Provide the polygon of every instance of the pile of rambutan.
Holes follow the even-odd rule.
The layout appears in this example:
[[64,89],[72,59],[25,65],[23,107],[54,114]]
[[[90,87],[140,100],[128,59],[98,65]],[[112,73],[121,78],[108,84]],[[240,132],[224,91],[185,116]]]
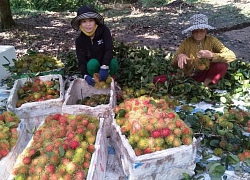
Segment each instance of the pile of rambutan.
[[18,137],[18,133],[17,128],[19,124],[20,120],[16,115],[15,113],[8,111],[4,111],[0,116],[0,161],[3,157],[7,156],[10,151],[17,143]]
[[26,103],[36,102],[48,100],[52,99],[56,99],[60,97],[60,83],[58,79],[53,79],[45,81],[42,81],[39,77],[35,77],[35,78],[31,80],[27,80],[20,89],[17,90],[18,100],[16,106],[17,108],[21,106]]
[[155,99],[151,97],[143,96],[137,98],[126,99],[123,103],[121,103],[115,108],[116,118],[116,123],[120,126],[122,134],[126,135],[129,143],[134,150],[137,156],[154,152],[183,145],[188,145],[192,144],[193,140],[193,132],[191,128],[187,126],[187,124],[170,108],[171,104],[165,99]]
[[18,157],[12,172],[14,179],[23,180],[21,179],[30,180],[40,179],[42,180],[47,179],[54,180],[84,180],[87,176],[92,156],[95,150],[95,141],[97,132],[99,128],[99,120],[95,117],[89,116],[82,114],[75,115],[63,114],[65,115],[58,114],[54,114],[46,117],[44,122],[34,134],[31,140],[26,148]]

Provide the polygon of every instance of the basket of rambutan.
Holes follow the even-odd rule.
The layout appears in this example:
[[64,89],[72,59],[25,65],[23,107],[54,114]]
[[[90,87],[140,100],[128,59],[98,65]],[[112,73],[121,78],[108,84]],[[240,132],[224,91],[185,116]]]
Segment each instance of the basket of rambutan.
[[155,99],[150,97],[142,96],[138,98],[128,99],[116,107],[115,110],[116,115],[114,121],[111,126],[111,137],[115,143],[115,147],[122,164],[124,172],[130,179],[153,179],[157,180],[166,179],[183,179],[183,173],[186,173],[190,175],[194,175],[194,171],[196,164],[195,160],[197,148],[197,140],[194,138],[192,129],[171,109],[169,107],[169,103],[164,99]]
[[11,178],[16,179],[67,179],[82,180],[86,179],[88,180],[93,179],[100,180],[105,178],[105,174],[107,157],[107,145],[105,133],[105,128],[103,128],[103,120],[101,119],[83,114],[69,115],[71,114],[54,114],[46,117],[43,122],[35,132],[31,140],[23,152],[19,155],[12,171]]

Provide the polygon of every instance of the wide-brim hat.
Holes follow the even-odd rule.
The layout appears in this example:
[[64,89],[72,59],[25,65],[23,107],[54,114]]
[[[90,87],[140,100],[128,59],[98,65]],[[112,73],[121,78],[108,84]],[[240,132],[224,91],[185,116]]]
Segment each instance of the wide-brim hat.
[[71,25],[75,30],[79,30],[80,20],[85,19],[92,18],[90,19],[95,19],[97,24],[100,25],[100,24],[102,25],[104,24],[104,20],[103,16],[102,16],[90,7],[88,6],[82,6],[78,9],[77,14],[77,16],[76,17],[72,19],[71,24]]
[[197,15],[193,15],[190,19],[190,24],[191,24],[193,25],[188,28],[182,31],[182,34],[186,33],[191,32],[194,30],[201,29],[207,29],[209,30],[214,29],[216,28],[209,25],[208,24],[208,17],[206,15],[202,14],[195,14]]

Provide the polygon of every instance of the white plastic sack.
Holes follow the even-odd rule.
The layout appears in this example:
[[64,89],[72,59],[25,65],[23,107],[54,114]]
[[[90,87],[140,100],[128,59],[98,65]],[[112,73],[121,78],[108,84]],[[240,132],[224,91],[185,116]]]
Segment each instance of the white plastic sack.
[[[104,118],[100,118],[99,130],[98,128],[95,144],[95,151],[92,155],[87,177],[87,180],[104,180],[105,178],[106,168],[108,152],[107,151],[107,139],[103,121],[104,121]],[[21,164],[22,164],[22,160],[25,152],[25,148],[30,147],[32,143],[33,139],[31,139],[28,143],[28,145],[24,148],[23,149],[22,154],[20,151],[18,158],[14,159],[17,160],[17,161],[13,163],[12,167],[18,167],[20,163]],[[13,174],[8,174],[9,176],[8,180],[12,180],[14,178]],[[45,122],[43,120],[39,127]]]
[[117,153],[121,160],[123,169],[125,174],[129,180],[145,179],[150,180],[163,180],[161,179],[168,180],[178,180],[183,178],[183,173],[187,173],[191,176],[194,175],[194,171],[196,164],[197,141],[194,137],[193,144],[189,145],[183,145],[179,147],[173,148],[168,149],[152,153],[139,156],[136,156],[134,151],[128,141],[126,137],[121,133],[120,128],[116,123],[112,123],[111,128],[112,134],[111,132],[111,137],[115,144],[115,148]]
[[[112,118],[110,118],[114,108],[116,105],[116,95],[115,90],[114,81],[112,78],[111,86],[110,88],[104,89],[97,89],[92,86],[88,85],[86,81],[84,79],[78,78],[71,82],[71,83],[65,95],[65,100],[62,106],[62,113],[73,114],[77,114],[81,113],[92,116],[97,117],[104,117],[104,123],[108,133],[110,128],[112,121],[111,123]],[[80,99],[87,97],[90,97],[95,94],[110,94],[109,104],[102,104],[94,107],[83,105],[76,104],[77,100]]]
[[27,132],[26,131],[26,126],[24,122],[22,120],[19,124],[18,129],[18,138],[17,143],[12,149],[9,153],[8,155],[1,159],[0,164],[0,179],[3,180],[7,180],[11,174],[12,172],[12,170],[18,156],[25,148],[29,141],[30,140]]
[[10,95],[7,101],[7,110],[10,111],[15,112],[17,116],[21,119],[30,119],[30,118],[39,116],[43,115],[47,115],[55,113],[61,113],[63,101],[64,99],[64,87],[63,80],[61,75],[48,75],[44,76],[39,76],[39,78],[43,81],[48,81],[54,79],[59,79],[60,89],[60,94],[59,98],[55,99],[53,99],[37,102],[26,103],[21,106],[22,107],[16,108],[16,105],[18,100],[18,96],[17,92],[23,85],[28,79],[26,78],[19,79],[15,81],[14,85],[10,93]]
[[95,145],[96,150],[95,151],[92,156],[90,166],[88,173],[87,180],[104,180],[105,178],[106,169],[108,153],[107,148],[107,144],[106,129],[104,126],[104,124],[105,118],[100,118],[100,127],[97,133],[97,135]]

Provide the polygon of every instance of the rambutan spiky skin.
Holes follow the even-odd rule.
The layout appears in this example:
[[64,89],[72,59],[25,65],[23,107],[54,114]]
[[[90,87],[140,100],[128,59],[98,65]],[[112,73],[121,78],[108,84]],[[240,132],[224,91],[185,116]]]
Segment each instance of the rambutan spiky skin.
[[87,135],[86,140],[89,144],[94,144],[95,142],[96,137],[94,136],[88,136]]
[[192,137],[193,133],[193,132],[191,128],[187,126],[184,126],[180,129],[182,130],[182,134],[185,135],[191,135]]
[[0,149],[10,149],[10,145],[8,141],[5,139],[1,140],[0,141]]
[[85,160],[89,160],[90,161],[92,156],[90,152],[85,152],[84,157]]
[[76,171],[76,164],[72,162],[69,162],[69,163],[65,165],[66,171],[67,173],[72,174]]
[[[42,173],[40,176],[40,180],[50,180],[49,175],[45,173]],[[31,178],[31,180],[32,180],[32,179]]]
[[138,143],[135,143],[134,138],[133,134],[132,136],[131,134],[128,138],[128,141],[131,146],[133,147]]
[[62,164],[61,164],[57,167],[56,171],[59,176],[61,176],[65,175],[66,171],[66,169],[64,165]]
[[47,143],[46,145],[45,143],[45,148],[46,152],[50,152],[53,151],[54,147],[53,143]]
[[65,156],[66,158],[71,159],[72,159],[74,154],[74,150],[72,149],[68,149],[67,151],[66,149]]
[[89,144],[88,142],[84,141],[82,141],[80,145],[80,147],[86,150]]
[[148,148],[144,149],[143,153],[146,154],[147,154],[151,153],[155,151],[153,148],[147,147]]
[[142,150],[146,149],[148,146],[148,140],[146,138],[142,138],[138,141],[137,146],[138,148]]
[[83,136],[79,134],[76,134],[74,138],[71,140],[77,140],[75,141],[81,142],[83,140]]
[[182,143],[180,139],[181,138],[176,137],[173,141],[173,145],[174,147],[178,147],[182,145]]
[[59,164],[61,159],[59,155],[59,154],[54,153],[52,154],[51,154],[49,159],[49,163],[53,165],[58,165]]
[[17,143],[17,138],[11,138],[9,142],[10,148],[10,149],[16,145]]
[[54,173],[50,175],[49,180],[58,180],[59,178],[58,174]]
[[90,144],[87,149],[88,152],[93,153],[95,150],[95,145]]
[[154,138],[158,138],[161,137],[161,133],[160,130],[156,129],[158,130],[154,130],[151,132],[151,136]]
[[4,132],[0,131],[0,139],[8,139],[9,135],[9,133],[8,132]]
[[84,161],[82,165],[84,169],[88,169],[90,165],[90,162],[88,161]]
[[18,175],[14,178],[17,180],[26,180],[27,179],[25,175],[23,174],[16,174]]
[[180,128],[175,128],[172,133],[176,136],[179,137],[181,137],[182,133],[182,132]]
[[73,176],[73,174],[65,174],[62,179],[65,180],[70,180],[74,179]]
[[50,164],[48,164],[45,168],[45,173],[50,174],[54,173],[56,169],[56,167],[54,165]]
[[0,156],[3,157],[7,156],[9,152],[9,150],[7,149],[0,149]]
[[165,142],[163,138],[156,138],[155,141],[155,145],[160,147],[164,147],[163,146]]
[[175,135],[172,134],[168,136],[165,138],[165,141],[167,144],[168,145],[171,147],[173,144],[174,138],[175,140]]
[[44,167],[47,163],[49,161],[49,157],[45,154],[40,155],[38,158],[37,158],[33,160],[33,161],[37,159],[38,162],[37,163],[39,166]]
[[51,139],[53,136],[53,134],[52,133],[48,131],[44,131],[42,134],[42,139],[45,141],[51,141]]
[[73,139],[75,136],[75,132],[71,131],[68,131],[66,135],[68,139]]
[[188,145],[192,144],[193,141],[192,136],[188,135],[183,135],[181,140],[184,145]]
[[80,170],[76,171],[74,178],[75,176],[75,180],[83,180],[85,177],[85,173],[83,172],[85,171]]
[[79,165],[84,161],[84,153],[78,153],[74,154],[73,159],[72,157],[72,162]]
[[78,141],[74,140],[73,140],[69,142],[69,146],[71,149],[75,149],[80,145]]
[[29,171],[29,166],[27,165],[20,165],[22,166],[18,167],[18,172],[19,174],[23,174],[26,175]]
[[143,151],[142,150],[138,148],[134,148],[134,153],[135,151],[136,156],[139,156],[143,154]]
[[31,157],[27,156],[25,156],[22,161],[24,163],[22,164],[29,165],[30,164],[32,160]]

